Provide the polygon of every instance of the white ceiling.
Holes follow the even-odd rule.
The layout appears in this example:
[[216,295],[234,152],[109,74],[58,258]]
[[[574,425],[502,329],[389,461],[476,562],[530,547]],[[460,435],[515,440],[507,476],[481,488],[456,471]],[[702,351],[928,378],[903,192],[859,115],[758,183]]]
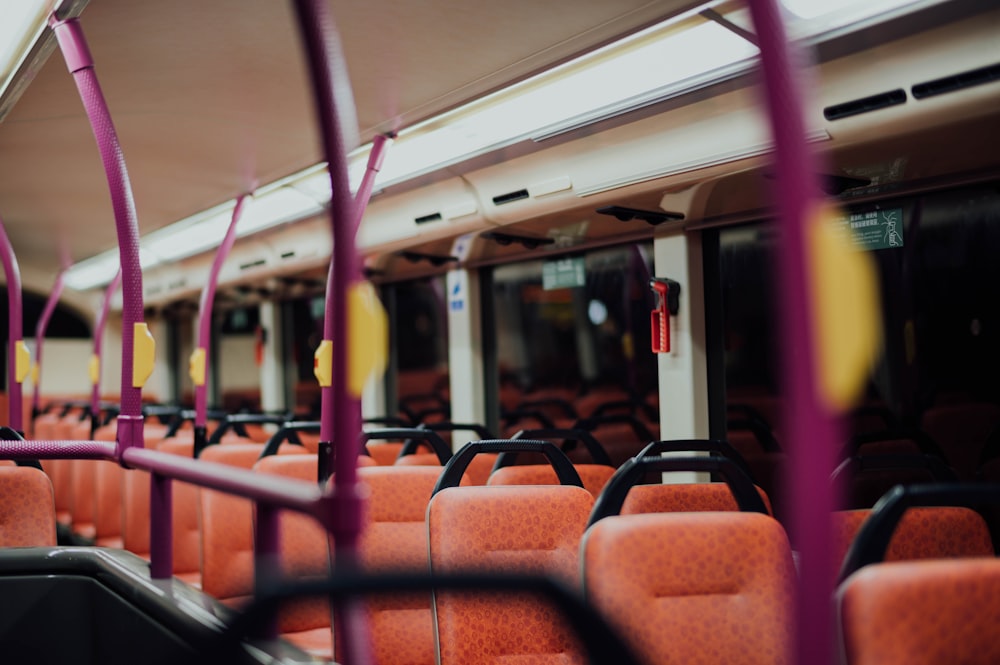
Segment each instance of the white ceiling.
[[[312,108],[290,3],[277,0],[181,0],[162,1],[92,0],[80,16],[126,156],[143,234],[239,195],[255,180],[265,183],[319,162]],[[409,0],[333,0],[332,7],[342,37],[356,99],[361,140],[368,140],[374,133],[407,126],[700,3],[690,0]],[[62,254],[75,262],[115,246],[113,215],[99,156],[71,77],[56,52],[0,126],[0,211],[21,265],[36,274],[55,274]]]

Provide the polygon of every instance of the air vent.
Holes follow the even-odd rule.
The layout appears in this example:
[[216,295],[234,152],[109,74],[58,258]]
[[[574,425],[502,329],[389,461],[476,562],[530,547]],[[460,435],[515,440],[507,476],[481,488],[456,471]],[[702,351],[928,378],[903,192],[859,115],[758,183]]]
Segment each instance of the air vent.
[[287,251],[280,254],[280,258],[283,259],[287,259],[292,258],[296,256],[296,254],[295,250],[289,250],[291,251]]
[[645,222],[650,225],[655,226],[668,221],[674,221],[683,220],[685,216],[681,213],[665,211],[654,211],[637,209],[614,205],[596,209],[596,213],[612,216],[621,221],[625,222],[635,220],[640,220]]
[[418,225],[443,219],[443,218],[440,212],[435,212],[435,213],[422,216],[414,218],[414,222]]
[[187,285],[186,279],[182,279],[168,284],[167,287],[169,290],[173,290],[182,288]]
[[1000,63],[989,66],[956,74],[946,77],[913,85],[911,90],[915,99],[922,99],[952,92],[1000,80]]
[[827,120],[832,121],[906,103],[907,98],[904,89],[897,89],[891,91],[831,106],[824,108],[824,115]]
[[498,206],[529,198],[529,193],[527,189],[523,189],[506,193],[492,198],[493,203]]
[[532,250],[544,245],[555,244],[555,239],[550,237],[541,237],[523,236],[500,232],[485,232],[480,234],[480,237],[492,240],[502,246],[506,246],[516,243],[521,245],[527,249]]
[[261,258],[247,263],[240,264],[239,268],[241,271],[246,270],[264,265],[267,263],[266,259]]

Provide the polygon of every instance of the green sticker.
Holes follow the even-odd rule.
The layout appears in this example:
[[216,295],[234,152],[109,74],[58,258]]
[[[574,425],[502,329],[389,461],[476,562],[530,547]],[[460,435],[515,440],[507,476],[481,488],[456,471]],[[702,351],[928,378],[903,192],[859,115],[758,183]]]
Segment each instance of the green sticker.
[[585,285],[586,278],[585,271],[585,261],[583,256],[543,262],[543,290],[551,290],[565,288],[581,287]]
[[901,208],[893,208],[854,213],[846,218],[842,218],[841,222],[845,229],[850,229],[856,249],[873,250],[904,247],[903,233],[903,212]]

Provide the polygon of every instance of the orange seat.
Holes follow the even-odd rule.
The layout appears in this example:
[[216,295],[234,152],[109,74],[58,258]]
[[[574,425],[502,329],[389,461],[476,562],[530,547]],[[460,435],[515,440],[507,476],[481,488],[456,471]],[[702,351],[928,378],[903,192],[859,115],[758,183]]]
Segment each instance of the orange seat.
[[937,561],[896,562],[866,566],[847,579],[839,590],[844,652],[848,665],[927,665],[943,663],[962,663],[966,665],[991,665],[1000,661],[1000,641],[996,638],[1000,613],[1000,559],[989,558]]
[[[556,473],[551,465],[533,465],[502,467],[488,477],[487,485],[558,485],[559,481]],[[613,467],[596,464],[576,464],[574,466],[585,488],[596,498],[615,471]],[[478,455],[470,465],[470,472],[476,460],[488,455]]]
[[53,487],[57,522],[66,525],[70,525],[72,518],[71,508],[72,504],[72,460],[64,459],[54,459],[41,461],[44,470],[51,480]]
[[[623,515],[649,513],[737,511],[740,509],[729,487],[724,483],[683,483],[681,484],[637,485],[632,487],[625,499],[620,512]],[[762,489],[756,488],[770,514],[771,506],[768,497]]]
[[[249,598],[253,592],[253,548],[252,503],[245,499],[211,490],[201,490],[200,495],[202,546],[201,570],[203,591],[227,604],[235,605]],[[249,469],[255,464],[264,444],[248,443],[224,445],[212,445],[204,449],[199,459]]]
[[627,515],[610,517],[597,522],[584,536],[582,565],[585,595],[647,662],[708,663],[741,663],[749,665],[776,665],[792,662],[795,572],[788,541],[780,524],[770,517],[756,513],[718,512]]
[[[592,494],[577,486],[496,486],[442,489],[432,498],[427,513],[431,567],[434,572],[477,570],[493,572],[529,572],[554,576],[572,584],[578,575],[580,541],[593,503]],[[439,593],[434,595],[441,665],[499,662],[584,662],[577,639],[552,609],[527,599],[500,598],[493,595]]]
[[[992,556],[994,551],[989,529],[983,517],[971,509],[962,507],[914,507],[906,511],[895,528],[885,556],[885,561]],[[832,562],[836,571],[840,569],[850,546],[865,520],[871,514],[870,510],[835,511],[832,515]]]
[[124,469],[115,462],[101,460],[95,463],[94,528],[95,545],[119,549],[123,547],[122,526],[122,487],[124,480]]
[[[370,488],[368,519],[361,543],[361,558],[366,569],[373,571],[398,570],[428,570],[428,539],[425,518],[428,503],[442,471],[441,467],[426,466],[396,467],[359,468],[359,479]],[[384,665],[406,662],[410,665],[433,665],[435,661],[434,629],[430,594],[374,596],[367,600],[375,664]]]
[[[289,578],[321,578],[330,575],[329,541],[326,531],[311,517],[295,513],[283,512],[279,516],[279,536],[282,573]],[[278,624],[281,636],[312,655],[329,660],[333,658],[333,639],[329,601],[321,598],[294,601],[283,606],[279,614]],[[310,454],[287,454],[268,456],[258,461],[253,468],[258,472],[315,483],[317,475],[317,456]],[[302,451],[301,446],[292,445]]]
[[71,527],[74,532],[87,539],[94,539],[96,535],[96,527],[94,522],[95,508],[95,491],[96,475],[98,460],[73,459],[71,463],[71,478],[72,492],[71,515]]
[[56,545],[56,528],[54,498],[51,482],[42,471],[32,467],[4,466],[0,469],[0,547],[21,547],[52,546]]

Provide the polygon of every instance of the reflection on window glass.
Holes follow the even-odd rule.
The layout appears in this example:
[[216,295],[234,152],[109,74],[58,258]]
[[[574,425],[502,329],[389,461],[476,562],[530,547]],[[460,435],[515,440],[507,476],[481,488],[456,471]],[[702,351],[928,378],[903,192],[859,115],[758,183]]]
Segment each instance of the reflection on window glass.
[[[973,433],[976,416],[964,416],[962,427],[973,440],[974,458],[989,432],[1000,424],[1000,268],[1000,193],[995,186],[982,186],[851,206],[848,211],[871,222],[863,230],[879,229],[878,238],[862,240],[879,274],[884,350],[872,370],[868,386],[848,420],[848,436],[891,427],[920,428],[936,439],[948,440],[954,427],[938,428],[938,420],[956,405],[983,404],[981,426]],[[727,400],[731,407],[729,416],[760,415],[775,428],[780,412],[777,321],[771,272],[775,246],[770,228],[765,223],[720,231],[720,253],[726,356]],[[752,405],[758,414],[739,408]]]
[[657,363],[650,349],[649,313],[655,302],[649,283],[653,248],[649,243],[593,252],[576,257],[527,262],[497,268],[494,275],[494,296],[501,409],[506,424],[516,428],[518,411],[533,415],[537,421],[524,426],[554,425],[569,426],[579,418],[616,407],[626,413],[636,413],[640,402],[651,406],[641,414],[649,422],[656,416]]
[[403,413],[415,421],[424,421],[446,418],[449,396],[448,351],[448,333],[444,276],[440,276],[395,285],[395,312],[391,322],[398,372],[396,381],[398,406]]

